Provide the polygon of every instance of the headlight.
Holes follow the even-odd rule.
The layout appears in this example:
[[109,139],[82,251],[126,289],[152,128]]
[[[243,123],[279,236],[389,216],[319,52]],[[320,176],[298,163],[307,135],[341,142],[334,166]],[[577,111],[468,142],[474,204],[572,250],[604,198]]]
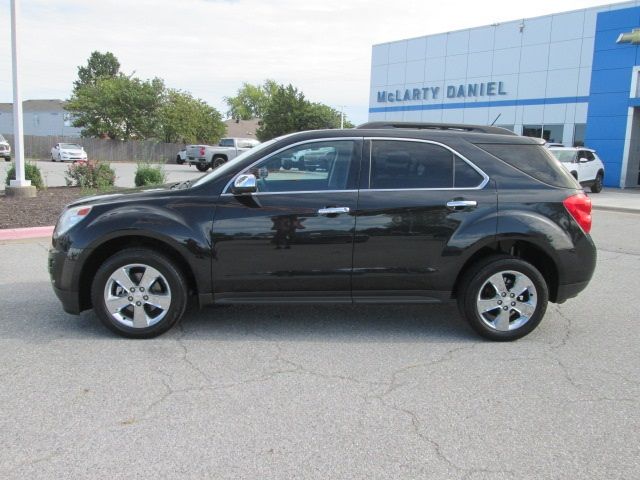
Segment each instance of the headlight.
[[64,233],[84,219],[88,215],[92,208],[91,206],[79,206],[69,208],[63,212],[58,221],[54,232],[54,236],[58,236]]

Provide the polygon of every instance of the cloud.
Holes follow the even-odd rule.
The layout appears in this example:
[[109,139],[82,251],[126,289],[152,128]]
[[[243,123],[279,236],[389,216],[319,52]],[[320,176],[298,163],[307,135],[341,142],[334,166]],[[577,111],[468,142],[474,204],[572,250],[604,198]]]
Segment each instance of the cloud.
[[[134,1],[112,0],[19,0],[21,4],[21,43],[22,93],[24,98],[67,98],[79,65],[84,64],[92,50],[111,51],[118,57],[125,72],[135,71],[141,78],[162,77],[168,86],[189,91],[224,111],[223,97],[233,95],[242,82],[258,83],[267,78],[293,84],[301,89],[310,100],[323,102],[334,106],[345,105],[350,118],[358,122],[366,121],[368,104],[371,46],[376,43],[446,31],[599,4],[601,0],[559,1],[541,6],[510,1],[463,2],[459,1],[437,4],[420,0],[383,1],[379,0],[277,0],[268,2],[256,0],[138,0]],[[11,63],[8,1],[3,3],[0,13],[0,101],[11,101]]]

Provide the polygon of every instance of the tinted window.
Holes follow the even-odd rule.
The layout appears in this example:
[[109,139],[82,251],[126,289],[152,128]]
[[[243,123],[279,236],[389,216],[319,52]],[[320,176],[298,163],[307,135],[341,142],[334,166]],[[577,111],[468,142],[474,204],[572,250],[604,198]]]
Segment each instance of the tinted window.
[[594,154],[590,151],[584,151],[582,155],[581,156],[582,158],[586,158],[588,161],[592,161],[596,159],[595,158]]
[[549,153],[548,149],[538,145],[513,144],[478,144],[479,147],[503,161],[536,179],[550,185],[567,188],[578,188],[576,181],[564,167]]
[[221,139],[219,143],[219,146],[224,147],[233,147],[234,145],[234,140],[232,139]]
[[385,141],[372,141],[370,188],[375,189],[445,188],[451,188],[453,184],[453,164],[454,156],[452,152],[442,147],[426,143],[402,141]]
[[472,167],[462,159],[456,155],[455,159],[454,178],[454,187],[459,188],[471,188],[479,186],[484,179],[480,173],[479,173]]
[[257,177],[258,192],[278,192],[355,189],[360,156],[358,149],[358,143],[348,140],[338,141],[314,142],[296,146],[273,155],[253,167],[250,171]]

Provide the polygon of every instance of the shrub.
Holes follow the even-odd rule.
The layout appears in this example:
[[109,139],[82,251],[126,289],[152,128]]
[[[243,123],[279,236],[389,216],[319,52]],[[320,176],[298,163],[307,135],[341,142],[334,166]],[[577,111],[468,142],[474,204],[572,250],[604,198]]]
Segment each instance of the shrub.
[[[45,188],[40,169],[37,165],[29,162],[25,162],[25,179],[31,181],[31,185],[35,186],[39,190]],[[5,184],[10,186],[10,181],[14,179],[16,174],[15,167],[15,163],[13,163],[7,172]]]
[[79,162],[70,164],[65,175],[65,179],[68,186],[78,186],[85,189],[91,189],[106,190],[114,186],[115,180],[115,173],[109,164],[95,161],[89,161],[87,162]]
[[152,165],[148,163],[138,163],[134,179],[135,185],[139,187],[141,186],[158,185],[166,183],[166,174],[160,165]]

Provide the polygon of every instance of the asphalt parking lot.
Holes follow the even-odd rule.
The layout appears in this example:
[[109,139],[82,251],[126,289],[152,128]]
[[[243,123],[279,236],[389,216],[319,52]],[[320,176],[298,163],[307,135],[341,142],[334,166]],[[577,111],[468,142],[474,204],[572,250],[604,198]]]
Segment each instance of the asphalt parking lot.
[[65,314],[50,288],[46,267],[47,240],[27,241],[0,244],[0,304],[0,478],[303,478],[632,479],[640,472],[640,333],[636,295],[640,269],[640,215],[595,211],[593,235],[600,251],[595,277],[581,297],[551,307],[538,330],[516,343],[500,344],[480,340],[461,320],[453,306],[273,307],[258,306],[211,308],[189,314],[180,327],[154,340],[136,341],[117,338],[101,326],[91,311],[77,317]]

